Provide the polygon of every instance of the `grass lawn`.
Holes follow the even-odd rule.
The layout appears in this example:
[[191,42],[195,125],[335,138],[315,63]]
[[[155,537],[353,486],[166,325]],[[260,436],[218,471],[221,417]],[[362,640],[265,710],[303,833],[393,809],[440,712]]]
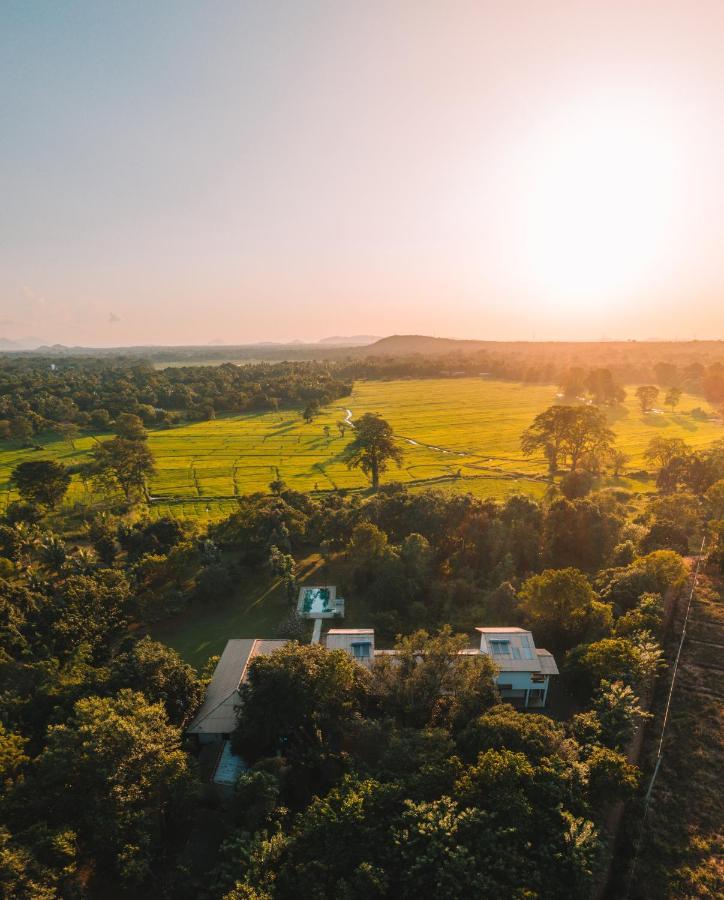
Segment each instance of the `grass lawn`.
[[[227,640],[231,638],[276,638],[279,625],[291,611],[284,588],[280,581],[267,575],[262,571],[243,577],[235,592],[218,603],[210,605],[194,604],[182,613],[146,629],[152,637],[177,650],[185,660],[200,670],[209,658],[222,652]],[[344,561],[334,561],[327,565],[318,553],[311,553],[299,562],[299,584],[336,584],[340,596],[345,596],[345,584],[348,580],[348,567]],[[364,599],[355,596],[354,602],[348,605],[344,619],[335,623],[334,619],[325,622],[324,630],[329,627],[363,627],[370,625]],[[309,632],[311,637],[312,626],[310,621]]]
[[[151,480],[152,514],[186,517],[201,521],[228,515],[235,507],[235,496],[267,489],[270,482],[279,476],[297,490],[362,489],[368,485],[361,471],[349,471],[341,456],[353,432],[339,433],[338,422],[373,411],[389,420],[406,455],[400,470],[393,466],[384,478],[403,481],[415,489],[434,484],[451,491],[469,491],[480,497],[503,497],[520,491],[540,498],[546,490],[544,458],[523,458],[519,448],[520,435],[537,414],[556,401],[556,388],[476,378],[451,379],[409,379],[357,382],[350,397],[327,407],[310,425],[296,411],[245,414],[150,433],[149,443],[156,460],[157,473]],[[696,420],[689,414],[692,408],[705,405],[700,398],[683,395],[678,413],[641,413],[634,397],[635,386],[628,387],[626,404],[607,412],[621,449],[631,456],[630,469],[644,468],[643,452],[652,435],[682,437],[696,449],[724,435],[720,422]],[[11,469],[22,460],[52,457],[70,465],[86,460],[95,438],[83,435],[73,446],[50,435],[40,436],[43,450],[19,449],[11,443],[0,444],[0,494],[5,504],[14,496],[8,482]],[[75,477],[67,502],[93,500],[93,488]],[[622,479],[623,486],[636,490],[652,489],[647,480]]]

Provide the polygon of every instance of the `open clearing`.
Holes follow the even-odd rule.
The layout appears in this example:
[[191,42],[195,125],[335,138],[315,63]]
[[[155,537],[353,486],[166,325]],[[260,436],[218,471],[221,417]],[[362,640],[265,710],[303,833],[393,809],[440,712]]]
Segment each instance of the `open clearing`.
[[[499,498],[520,491],[540,498],[546,489],[544,458],[524,459],[519,448],[520,434],[538,413],[556,401],[556,388],[478,378],[419,379],[357,382],[351,396],[328,407],[308,425],[295,410],[233,416],[149,433],[158,471],[150,485],[153,513],[204,519],[226,515],[235,509],[235,496],[268,489],[269,482],[279,477],[296,490],[362,489],[368,484],[361,472],[349,470],[341,457],[353,430],[341,435],[337,424],[371,410],[388,419],[406,453],[401,470],[393,466],[384,479],[404,481],[417,490],[434,484],[446,489]],[[692,418],[690,410],[707,405],[698,397],[683,395],[678,413],[641,413],[634,397],[635,387],[628,387],[626,404],[608,412],[620,448],[630,455],[629,469],[644,468],[643,451],[651,436],[683,437],[692,447],[704,446],[724,434],[721,423]],[[69,465],[84,461],[96,438],[84,435],[73,446],[47,435],[42,450],[21,449],[9,443],[0,444],[0,489],[6,503],[13,497],[8,481],[13,466],[24,459],[54,457]],[[75,479],[68,500],[93,498],[92,486]],[[636,490],[647,490],[652,485],[645,479],[623,479],[618,482]]]

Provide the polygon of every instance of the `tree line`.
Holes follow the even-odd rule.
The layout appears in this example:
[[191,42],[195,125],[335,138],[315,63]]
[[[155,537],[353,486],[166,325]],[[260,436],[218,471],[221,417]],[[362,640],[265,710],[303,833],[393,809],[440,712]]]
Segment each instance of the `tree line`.
[[167,427],[185,420],[211,419],[220,414],[303,406],[312,402],[323,405],[349,394],[352,382],[343,380],[328,364],[315,362],[237,365],[174,367],[159,371],[143,361],[108,360],[63,358],[56,361],[34,358],[0,359],[0,439],[12,439],[25,443],[32,442],[33,436],[47,430],[55,430],[70,440],[77,435],[80,428],[107,431],[120,414],[138,415],[146,427]]
[[122,411],[139,416],[147,427],[168,427],[181,421],[211,419],[217,414],[271,410],[287,406],[315,408],[350,394],[354,381],[361,378],[490,376],[517,381],[558,384],[564,400],[585,397],[597,405],[614,405],[624,401],[623,383],[640,383],[637,396],[644,413],[660,401],[674,412],[683,391],[699,394],[716,407],[724,405],[724,364],[712,351],[696,348],[669,352],[673,359],[682,354],[685,362],[658,361],[653,354],[659,351],[632,343],[626,353],[616,345],[594,345],[574,352],[566,345],[509,345],[502,349],[438,356],[347,357],[289,362],[180,366],[159,370],[143,359],[113,355],[102,358],[62,356],[12,355],[0,356],[0,438],[30,443],[35,435],[52,429],[72,440],[80,428],[104,432]]

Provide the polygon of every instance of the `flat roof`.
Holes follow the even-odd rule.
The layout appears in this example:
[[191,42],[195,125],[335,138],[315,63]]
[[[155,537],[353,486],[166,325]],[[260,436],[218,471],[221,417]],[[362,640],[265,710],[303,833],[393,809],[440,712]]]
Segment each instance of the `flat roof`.
[[374,629],[370,628],[351,628],[347,629],[329,629],[326,634],[374,634]]
[[518,627],[510,626],[506,627],[476,627],[476,631],[483,633],[523,633],[532,634],[529,630]]

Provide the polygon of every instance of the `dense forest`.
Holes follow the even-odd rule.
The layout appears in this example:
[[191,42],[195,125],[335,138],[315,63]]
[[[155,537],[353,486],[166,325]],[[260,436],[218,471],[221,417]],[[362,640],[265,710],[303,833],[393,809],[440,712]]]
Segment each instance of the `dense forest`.
[[174,367],[157,372],[150,364],[137,360],[51,359],[22,358],[0,361],[0,437],[25,439],[42,430],[66,424],[103,430],[122,413],[138,415],[147,427],[167,427],[185,419],[210,419],[217,414],[277,409],[286,406],[322,405],[349,394],[352,385],[324,363],[263,363],[243,367],[230,364],[218,366]]
[[[275,484],[273,493],[240,498],[238,512],[202,533],[173,520],[151,521],[96,509],[82,527],[59,520],[49,504],[20,504],[0,527],[1,741],[4,785],[1,876],[7,897],[102,897],[110,890],[139,896],[255,898],[398,896],[458,897],[487,896],[589,897],[606,858],[608,817],[613,801],[635,796],[642,778],[625,753],[662,660],[661,641],[665,612],[688,573],[682,557],[703,532],[721,527],[722,480],[674,492],[667,485],[632,522],[629,495],[613,490],[539,504],[520,496],[501,503],[386,486],[370,497],[311,497]],[[143,637],[145,623],[193,604],[218,604],[233,581],[272,568],[294,583],[296,559],[312,545],[350,568],[349,592],[367,600],[379,633],[397,644],[403,665],[362,670],[344,654],[292,642],[283,651],[252,664],[236,740],[251,767],[238,781],[231,806],[221,807],[200,793],[193,747],[182,732],[200,702],[208,673],[197,673],[168,648]],[[500,704],[488,659],[456,656],[468,629],[481,622],[527,625],[560,659],[573,695],[573,712],[557,719]],[[279,634],[293,638],[299,627],[291,615],[279,624]],[[708,554],[713,570],[722,569],[721,547],[714,542]]]
[[[649,772],[639,770],[633,741],[647,721],[671,652],[671,632],[692,560],[706,537],[703,565],[716,593],[724,570],[724,442],[694,452],[681,441],[653,437],[647,454],[657,474],[656,493],[639,496],[617,487],[597,490],[583,474],[589,457],[610,449],[604,418],[596,406],[559,404],[539,415],[521,437],[523,450],[544,447],[553,470],[569,470],[540,503],[522,495],[496,501],[432,490],[415,493],[380,477],[398,452],[387,423],[372,415],[359,420],[348,461],[364,468],[374,486],[365,493],[299,493],[276,479],[265,493],[238,496],[233,514],[203,528],[182,520],[149,517],[142,489],[153,462],[145,429],[166,406],[188,414],[206,404],[248,403],[263,395],[302,408],[349,391],[347,376],[324,363],[154,370],[145,364],[99,361],[47,366],[25,360],[4,364],[4,396],[39,428],[55,421],[93,424],[92,415],[104,409],[117,435],[96,443],[87,472],[105,489],[104,501],[63,507],[70,472],[53,460],[25,460],[12,473],[18,496],[0,521],[0,881],[4,896],[22,898],[178,897],[238,900],[387,897],[593,897],[606,882],[623,802],[633,837]],[[283,649],[250,662],[233,743],[247,765],[226,802],[207,790],[197,744],[184,732],[201,703],[215,660],[198,672],[173,649],[147,636],[154,624],[233,602],[234,585],[253,580],[283,588],[290,603],[270,636],[289,639]],[[293,610],[304,558],[313,551],[339,576],[348,601],[362,604],[381,645],[398,651],[364,668],[344,653],[309,644],[308,630]],[[529,627],[539,645],[554,653],[562,672],[558,696],[549,712],[519,712],[499,698],[494,664],[483,654],[459,654],[480,624]],[[659,896],[717,896],[695,891],[716,882],[715,864],[702,843],[692,840],[678,849]],[[598,403],[616,402],[616,380],[582,372],[584,390],[600,392]],[[617,886],[626,885],[629,860],[621,854]],[[640,882],[633,882],[632,898],[651,896]]]

